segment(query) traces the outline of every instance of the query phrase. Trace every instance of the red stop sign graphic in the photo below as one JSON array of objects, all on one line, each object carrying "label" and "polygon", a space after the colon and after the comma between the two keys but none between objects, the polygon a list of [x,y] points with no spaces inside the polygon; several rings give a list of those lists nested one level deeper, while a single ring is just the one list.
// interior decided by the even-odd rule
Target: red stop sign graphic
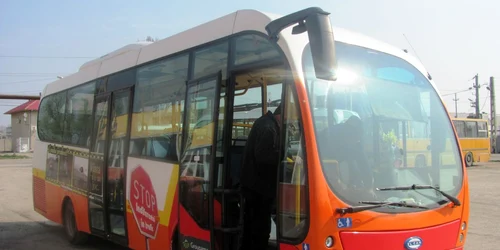
[{"label": "red stop sign graphic", "polygon": [[142,166],[139,165],[132,171],[130,179],[131,190],[130,199],[133,215],[141,233],[145,236],[154,239],[158,230],[159,222],[158,208],[156,195],[150,178]]}]

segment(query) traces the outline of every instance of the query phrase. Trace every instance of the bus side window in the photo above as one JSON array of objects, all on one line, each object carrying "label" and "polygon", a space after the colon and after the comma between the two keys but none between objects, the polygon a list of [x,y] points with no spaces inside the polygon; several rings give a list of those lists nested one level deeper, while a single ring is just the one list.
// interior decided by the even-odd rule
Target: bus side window
[{"label": "bus side window", "polygon": [[280,234],[282,238],[292,240],[300,239],[307,230],[307,222],[308,218],[307,209],[307,205],[308,195],[306,191],[307,178],[307,174],[304,157],[304,144],[299,112],[298,104],[290,86],[287,86],[286,91],[284,117],[285,126],[283,130],[285,144],[283,148],[285,150],[284,158],[281,165],[278,201],[279,205],[277,217],[280,221]]},{"label": "bus side window", "polygon": [[41,140],[50,142],[59,143],[62,141],[62,136],[64,129],[65,112],[66,100],[66,91],[64,91],[44,97],[41,101],[39,109],[38,126],[38,134]]},{"label": "bus side window", "polygon": [[478,137],[483,138],[487,138],[488,136],[488,127],[486,122],[484,121],[478,121]]},{"label": "bus side window", "polygon": [[138,69],[137,74],[137,83],[134,95],[134,103],[133,107],[130,146],[129,153],[132,157],[136,155],[176,162],[178,159],[177,144],[178,142],[177,138],[180,134],[182,130],[182,115],[184,107],[184,95],[186,87],[185,83],[188,73],[188,64],[189,58],[188,54],[183,54],[175,57],[170,58],[144,66]]},{"label": "bus side window", "polygon": [[474,138],[478,137],[478,132],[477,125],[475,121],[467,121],[465,122],[466,126],[466,136],[470,138]]},{"label": "bus side window", "polygon": [[95,82],[91,82],[72,89],[68,91],[66,110],[66,126],[63,135],[63,142],[68,144],[82,146],[86,146],[88,138],[90,137],[92,125],[92,113],[95,88]]},{"label": "bus side window", "polygon": [[[236,138],[247,137],[249,134],[254,121],[262,115],[262,110],[261,106],[262,100],[262,87],[259,85],[250,87],[246,86],[245,87],[236,91],[234,99],[234,109],[232,135],[232,139],[235,140]],[[243,85],[244,83],[237,82],[238,85]]]},{"label": "bus side window", "polygon": [[461,138],[466,137],[465,128],[465,123],[464,121],[460,121],[454,120],[456,121],[453,121],[457,133],[459,138]]}]

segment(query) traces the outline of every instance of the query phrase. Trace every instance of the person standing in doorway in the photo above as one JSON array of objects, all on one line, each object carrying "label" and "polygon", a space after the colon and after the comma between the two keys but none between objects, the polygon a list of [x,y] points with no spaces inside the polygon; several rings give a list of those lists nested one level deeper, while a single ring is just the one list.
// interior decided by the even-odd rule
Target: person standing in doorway
[{"label": "person standing in doorway", "polygon": [[244,208],[244,218],[243,233],[239,245],[239,250],[254,250],[267,249],[271,228],[271,214],[276,195],[278,167],[281,159],[280,144],[281,103],[273,113],[269,111],[255,121],[250,132],[244,152],[240,179],[241,191],[245,201]]}]

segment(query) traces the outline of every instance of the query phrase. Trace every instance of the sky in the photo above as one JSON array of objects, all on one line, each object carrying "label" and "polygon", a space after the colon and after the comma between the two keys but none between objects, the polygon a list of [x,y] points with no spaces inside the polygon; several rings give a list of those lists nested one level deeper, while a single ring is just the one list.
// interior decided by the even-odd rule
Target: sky
[{"label": "sky", "polygon": [[[333,25],[359,32],[403,49],[418,57],[432,76],[450,112],[454,111],[453,93],[458,91],[458,112],[474,112],[468,100],[474,98],[472,91],[462,91],[472,86],[474,75],[479,74],[479,84],[486,84],[492,75],[500,83],[500,49],[497,41],[500,37],[498,30],[500,22],[500,1],[425,0],[417,1],[385,0],[370,1],[366,0],[316,0],[300,1],[296,0],[278,1],[268,0],[240,1],[228,0],[196,1],[192,0],[178,1],[150,0],[146,1],[106,0],[68,1],[58,0],[0,0],[0,94],[17,94],[38,95],[47,83],[77,71],[83,63],[129,44],[150,36],[162,39],[205,22],[241,9],[255,9],[278,14],[287,14],[307,7],[318,6],[329,12]],[[0,100],[0,125],[10,125],[10,116],[4,113],[25,101],[19,100]],[[480,90],[480,106],[482,112],[490,113],[489,92],[483,85]],[[499,93],[500,84],[495,92]]]}]

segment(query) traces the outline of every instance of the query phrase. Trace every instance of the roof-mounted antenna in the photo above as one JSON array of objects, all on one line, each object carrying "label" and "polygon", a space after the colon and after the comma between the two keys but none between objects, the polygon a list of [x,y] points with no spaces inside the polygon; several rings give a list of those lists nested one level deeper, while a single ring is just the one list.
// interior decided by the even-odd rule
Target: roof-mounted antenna
[{"label": "roof-mounted antenna", "polygon": [[[403,32],[403,35],[405,38],[407,42],[408,43],[415,54],[415,55],[421,64],[423,64],[416,51],[412,45],[409,40]],[[427,78],[430,80],[432,80],[432,78],[429,72],[427,72]],[[406,49],[405,52],[407,52]]]}]

